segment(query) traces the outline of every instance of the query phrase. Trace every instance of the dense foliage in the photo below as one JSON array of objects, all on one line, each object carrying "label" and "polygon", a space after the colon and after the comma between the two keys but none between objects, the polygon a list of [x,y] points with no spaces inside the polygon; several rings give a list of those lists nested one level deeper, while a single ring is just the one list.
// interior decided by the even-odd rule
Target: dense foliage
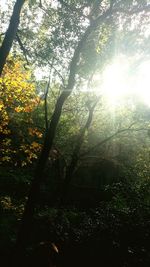
[{"label": "dense foliage", "polygon": [[[149,242],[150,238],[150,163],[150,106],[146,98],[150,96],[146,82],[150,59],[149,57],[150,21],[149,17],[150,3],[145,0],[93,0],[71,0],[9,1],[0,5],[1,24],[0,29],[0,67],[1,71],[0,80],[0,212],[1,219],[0,226],[0,261],[3,265],[48,267],[93,266],[99,262],[99,266],[134,267],[148,267],[150,262]],[[147,93],[144,99],[141,94],[137,95],[133,88]],[[117,94],[122,92],[125,86],[125,94],[119,98]],[[123,70],[123,79],[119,68]],[[120,67],[116,69],[116,61]],[[117,80],[113,85],[113,78]],[[145,63],[147,68],[142,68]]]},{"label": "dense foliage", "polygon": [[5,66],[2,77],[0,79],[0,94],[1,98],[0,103],[0,114],[1,124],[0,128],[1,144],[1,163],[9,162],[15,165],[21,164],[22,166],[27,164],[27,162],[31,163],[34,158],[37,158],[37,154],[40,149],[40,144],[35,140],[42,137],[42,133],[37,129],[36,125],[34,125],[32,113],[39,103],[40,100],[36,93],[34,83],[31,82],[31,76],[30,72],[24,69],[23,64],[19,59],[14,62],[14,58],[10,58]]}]

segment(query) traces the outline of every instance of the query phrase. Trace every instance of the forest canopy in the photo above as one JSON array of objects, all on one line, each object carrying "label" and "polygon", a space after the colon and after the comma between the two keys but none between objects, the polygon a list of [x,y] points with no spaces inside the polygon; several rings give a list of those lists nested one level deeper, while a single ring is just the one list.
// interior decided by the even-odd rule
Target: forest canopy
[{"label": "forest canopy", "polygon": [[[150,166],[150,98],[149,79],[150,57],[150,1],[145,0],[14,0],[5,0],[0,2],[0,123],[0,185],[2,189],[0,196],[0,209],[2,216],[2,222],[0,228],[1,234],[5,228],[7,235],[3,234],[0,246],[2,250],[2,260],[10,254],[16,266],[21,266],[22,259],[27,266],[71,266],[66,251],[75,245],[70,253],[78,246],[86,244],[87,250],[91,248],[96,233],[98,233],[93,253],[88,262],[88,255],[85,262],[87,266],[93,265],[94,257],[96,261],[100,248],[103,252],[102,266],[148,266],[150,258],[147,244],[150,235],[148,231]],[[53,251],[58,252],[54,245],[57,241],[61,252],[58,262],[46,253],[33,260],[34,250],[41,241],[45,250],[49,245]],[[133,243],[126,232],[129,225],[135,230],[131,232]],[[85,264],[79,259],[73,266]],[[107,257],[107,251],[110,255],[110,263]],[[139,241],[135,241],[137,234]],[[134,220],[135,215],[138,226]]]}]

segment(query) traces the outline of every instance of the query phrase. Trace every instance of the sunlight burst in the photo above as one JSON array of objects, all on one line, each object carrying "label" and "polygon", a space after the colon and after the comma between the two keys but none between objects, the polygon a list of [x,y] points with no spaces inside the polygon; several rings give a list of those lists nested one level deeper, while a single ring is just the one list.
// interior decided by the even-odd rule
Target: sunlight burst
[{"label": "sunlight burst", "polygon": [[117,61],[106,68],[105,72],[104,70],[102,85],[102,92],[108,99],[112,104],[116,104],[120,98],[121,99],[127,92],[127,83],[126,81],[127,77],[126,73],[128,65],[127,64],[121,65],[121,62]]},{"label": "sunlight burst", "polygon": [[[146,61],[140,64],[138,68],[137,68],[135,72],[131,67],[130,63],[127,59],[122,57],[107,67],[104,71],[103,76],[102,74],[101,90],[99,90],[106,98],[108,102],[112,105],[116,105],[120,104],[123,99],[127,96],[133,95],[139,99],[146,104],[150,106],[150,76],[149,72],[150,66],[150,61]],[[96,76],[96,79],[98,79],[98,76]],[[96,90],[98,93],[98,88]]]}]

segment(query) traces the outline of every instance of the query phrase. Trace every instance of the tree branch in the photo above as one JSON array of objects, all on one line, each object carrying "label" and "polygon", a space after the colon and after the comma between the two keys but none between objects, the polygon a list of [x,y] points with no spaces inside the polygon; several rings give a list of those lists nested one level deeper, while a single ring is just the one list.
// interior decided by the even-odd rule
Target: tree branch
[{"label": "tree branch", "polygon": [[57,69],[55,68],[53,63],[48,62],[48,64],[49,64],[51,68],[53,68],[61,80],[63,85],[64,86],[65,86],[65,82],[63,77]]},{"label": "tree branch", "polygon": [[111,135],[100,142],[96,144],[96,145],[89,149],[85,152],[80,155],[80,158],[85,156],[94,151],[99,147],[101,146],[115,137],[119,134],[130,131],[130,132],[133,131],[131,132],[142,131],[148,131],[148,128],[131,128],[132,126],[127,127],[129,128],[122,129],[117,131]]},{"label": "tree branch", "polygon": [[22,42],[17,32],[16,35],[16,39],[22,51],[26,61],[29,66],[29,62],[27,56],[27,51]]}]

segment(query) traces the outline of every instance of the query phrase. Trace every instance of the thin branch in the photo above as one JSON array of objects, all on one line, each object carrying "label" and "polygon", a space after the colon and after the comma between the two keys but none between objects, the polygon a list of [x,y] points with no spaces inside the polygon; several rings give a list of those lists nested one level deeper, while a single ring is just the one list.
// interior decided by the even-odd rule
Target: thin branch
[{"label": "thin branch", "polygon": [[[39,4],[39,8],[47,15],[48,15],[48,18],[51,14],[52,16],[52,8],[47,10],[47,9],[44,8],[41,0],[40,0]],[[53,9],[53,14],[55,11],[55,9]],[[50,15],[49,11],[50,9],[51,13]]]},{"label": "thin branch", "polygon": [[45,103],[44,108],[45,106],[45,123],[46,133],[48,129],[48,121],[49,123],[48,114],[47,99],[50,86],[51,80],[51,74],[54,62],[54,57],[52,60],[51,67],[49,75],[49,78],[45,92],[44,103]]},{"label": "thin branch", "polygon": [[2,32],[1,34],[0,32],[0,36],[6,35],[4,34],[7,32]]},{"label": "thin branch", "polygon": [[131,126],[127,127],[129,128],[122,129],[117,131],[111,135],[100,142],[96,144],[96,145],[89,149],[85,152],[80,155],[80,157],[83,157],[94,151],[99,147],[101,146],[115,137],[119,134],[130,131],[130,132],[133,131],[131,132],[142,131],[148,131],[148,128],[131,128]]},{"label": "thin branch", "polygon": [[16,35],[16,39],[22,51],[26,61],[29,66],[29,62],[27,56],[28,53],[21,40],[17,32]]},{"label": "thin branch", "polygon": [[48,63],[51,67],[52,68],[53,68],[61,80],[63,84],[63,86],[65,86],[65,82],[63,77],[58,70],[54,67],[53,63],[48,62]]}]

